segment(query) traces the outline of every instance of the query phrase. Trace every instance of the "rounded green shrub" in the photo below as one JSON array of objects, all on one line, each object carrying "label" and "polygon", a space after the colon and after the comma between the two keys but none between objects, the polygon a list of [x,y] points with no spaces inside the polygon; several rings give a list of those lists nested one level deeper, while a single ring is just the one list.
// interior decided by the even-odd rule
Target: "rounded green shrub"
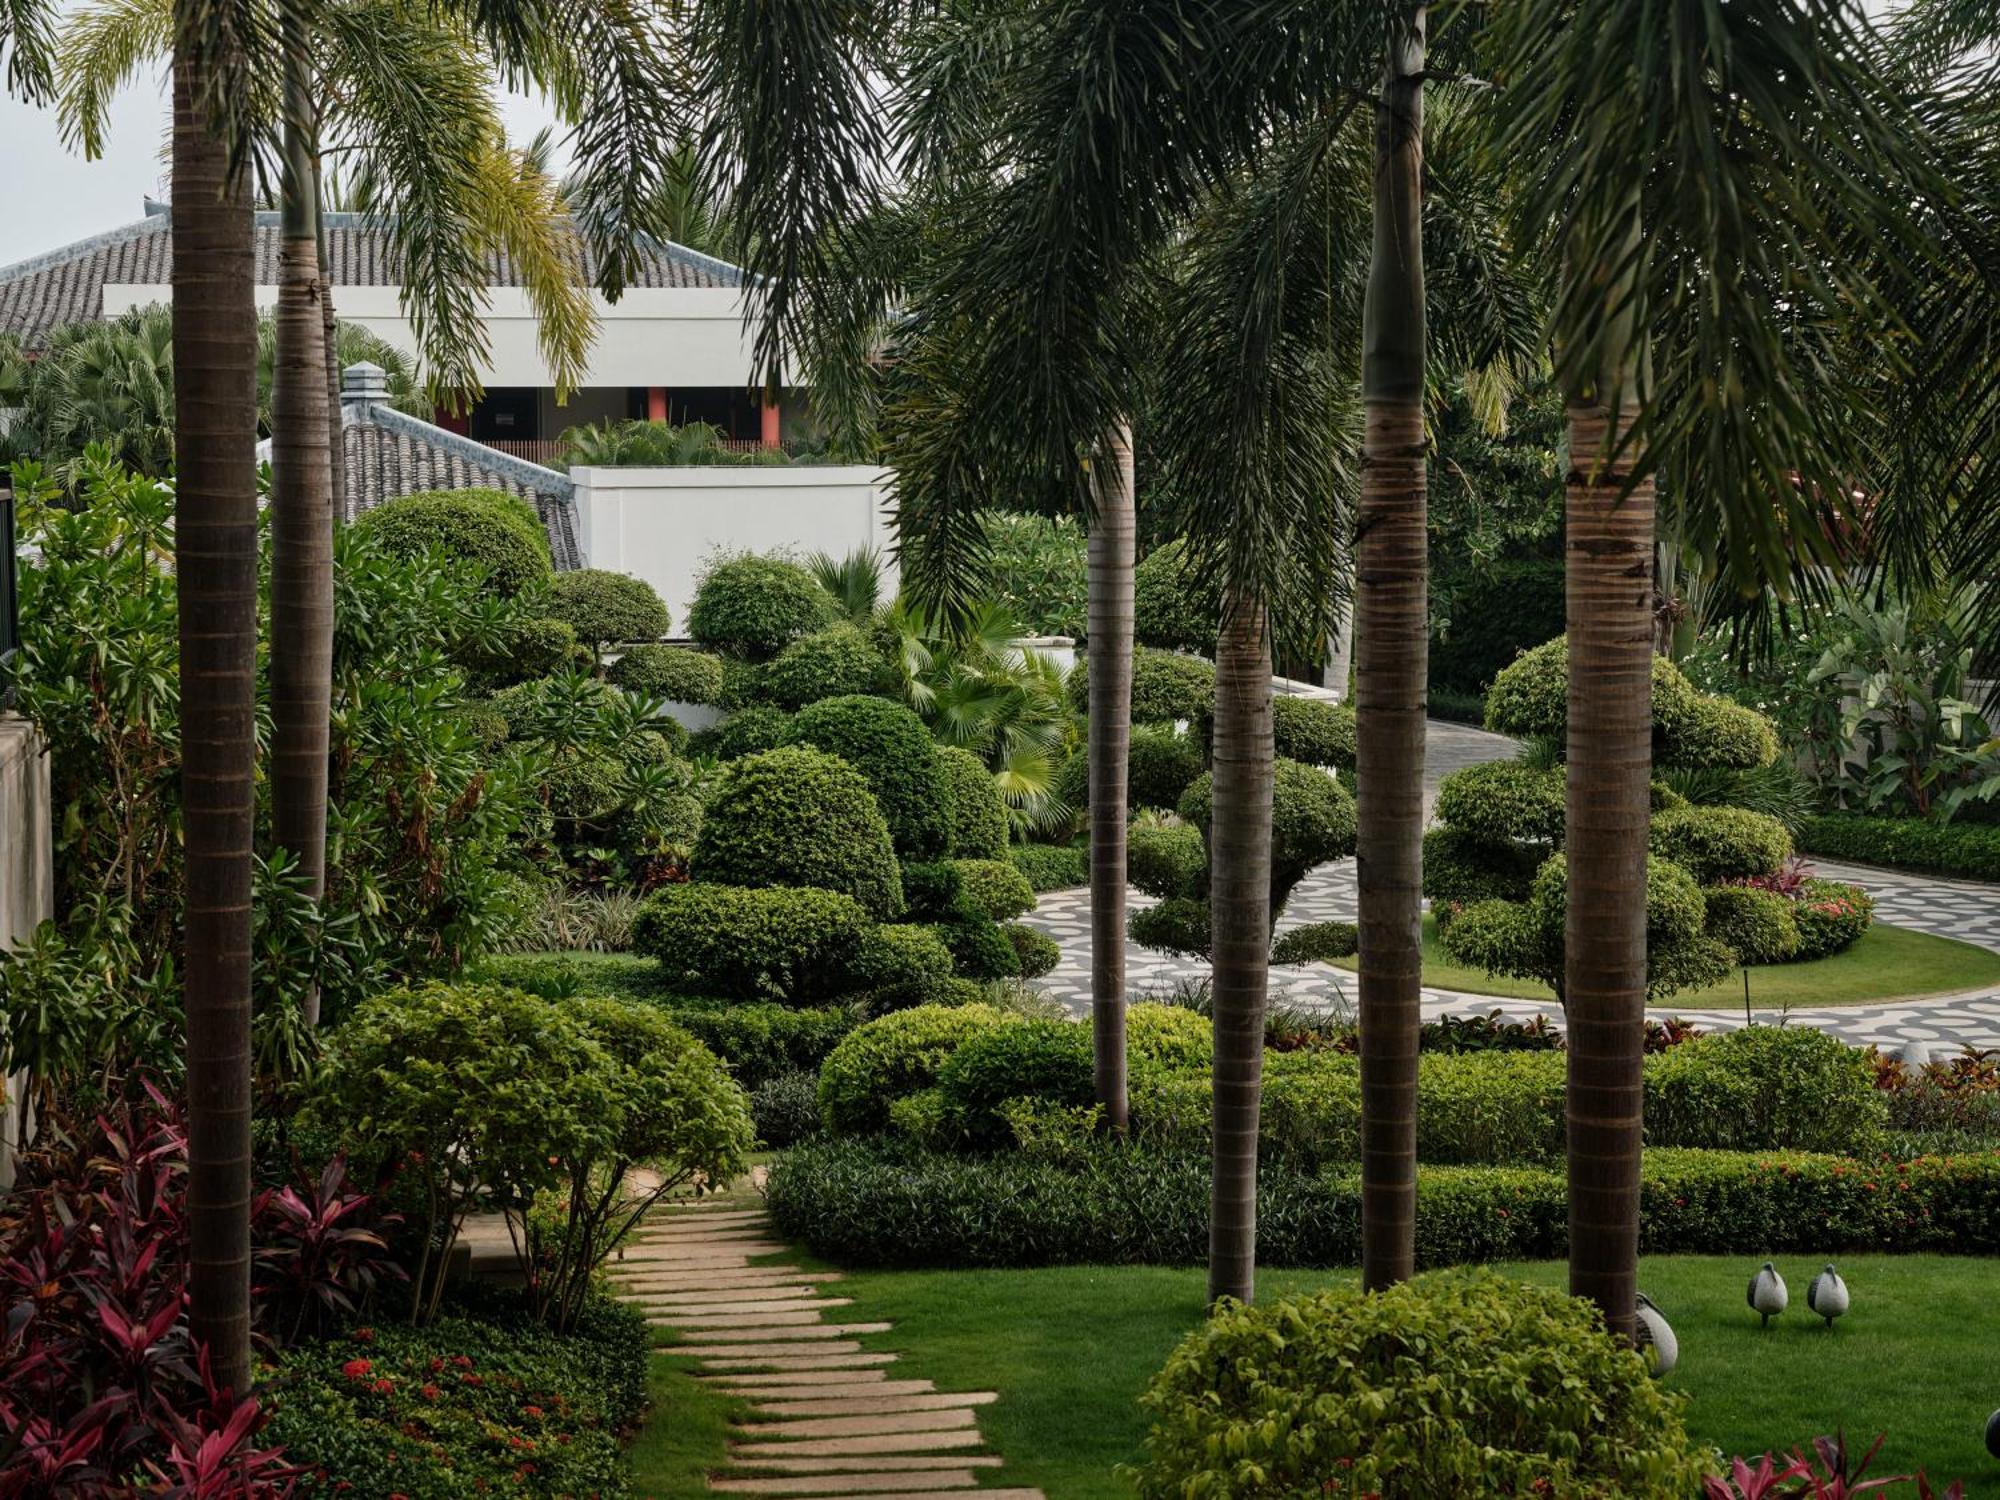
[{"label": "rounded green shrub", "polygon": [[775,1076],[757,1087],[750,1095],[750,1109],[758,1140],[769,1150],[783,1149],[816,1135],[820,1127],[817,1097],[817,1076],[811,1072],[795,1071]]},{"label": "rounded green shrub", "polygon": [[569,625],[578,640],[600,654],[607,647],[626,642],[655,642],[667,633],[671,623],[669,610],[651,585],[634,576],[609,570],[581,569],[557,574],[549,585],[545,607],[548,616]]},{"label": "rounded green shrub", "polygon": [[871,1006],[878,1011],[905,1009],[918,1005],[938,1003],[945,998],[953,971],[953,954],[931,928],[911,924],[882,924],[869,929],[863,936],[851,970],[853,988],[869,992]]},{"label": "rounded green shrub", "polygon": [[1127,798],[1129,807],[1174,808],[1188,787],[1203,771],[1201,748],[1192,737],[1169,726],[1140,724],[1132,729],[1129,740]]},{"label": "rounded green shrub", "polygon": [[1439,786],[1436,814],[1439,820],[1461,836],[1492,842],[1531,841],[1559,848],[1565,831],[1565,779],[1561,770],[1536,767],[1517,761],[1498,761],[1468,767],[1445,776]]},{"label": "rounded green shrub", "polygon": [[1006,921],[1032,910],[1035,904],[1034,892],[1020,872],[1006,861],[959,859],[951,862],[959,874],[959,900],[961,907],[993,921]]},{"label": "rounded green shrub", "polygon": [[1811,877],[1804,882],[1793,913],[1800,938],[1797,960],[1806,961],[1830,956],[1848,948],[1868,930],[1874,919],[1874,900],[1862,887]]},{"label": "rounded green shrub", "polygon": [[892,1101],[933,1087],[939,1071],[962,1044],[986,1032],[1020,1022],[992,1005],[922,1006],[879,1017],[851,1030],[830,1052],[820,1070],[818,1101],[826,1130],[838,1134],[868,1134],[886,1128]]},{"label": "rounded green shrub", "polygon": [[696,880],[743,887],[780,886],[814,887],[851,896],[876,918],[899,915],[904,897],[888,829],[862,775],[843,760],[807,746],[795,745],[744,757],[730,765],[711,796],[692,858],[692,872]]},{"label": "rounded green shrub", "polygon": [[1776,873],[1792,853],[1791,839],[1783,824],[1770,816],[1735,807],[1691,805],[1659,812],[1651,819],[1649,845],[1653,853],[1684,868],[1702,885]]},{"label": "rounded green shrub", "polygon": [[631,646],[607,669],[608,680],[650,701],[668,701],[704,706],[716,704],[721,697],[723,676],[721,659],[700,651],[652,643]]},{"label": "rounded green shrub", "polygon": [[1293,694],[1276,694],[1272,703],[1275,754],[1308,765],[1352,770],[1356,763],[1356,715],[1350,704],[1337,704]]},{"label": "rounded green shrub", "polygon": [[894,690],[893,670],[869,635],[851,623],[841,622],[791,642],[757,673],[753,691],[758,699],[792,711],[834,697],[884,694]]},{"label": "rounded green shrub", "polygon": [[728,761],[775,749],[790,743],[792,715],[774,707],[750,707],[737,710],[723,721],[691,736],[689,749],[692,753]]},{"label": "rounded green shrub", "polygon": [[1034,890],[1040,893],[1080,886],[1089,879],[1086,851],[1074,847],[1043,844],[1019,844],[1008,848],[1007,857],[1026,877]]},{"label": "rounded green shrub", "polygon": [[1142,1001],[1126,1008],[1127,1059],[1134,1068],[1172,1074],[1206,1074],[1213,1064],[1213,1028],[1210,1020],[1189,1007]]},{"label": "rounded green shrub", "polygon": [[912,710],[888,700],[859,694],[826,699],[803,710],[792,721],[791,742],[813,747],[847,761],[865,777],[887,822],[897,855],[904,860],[932,860],[944,853],[950,837],[950,812],[936,748],[929,731]]},{"label": "rounded green shrub", "polygon": [[1198,897],[1205,893],[1208,870],[1208,851],[1201,831],[1190,824],[1177,822],[1169,824],[1138,824],[1128,831],[1127,870],[1130,884],[1159,898]]},{"label": "rounded green shrub", "polygon": [[1663,712],[1656,703],[1656,754],[1661,764],[1689,768],[1752,770],[1772,764],[1779,752],[1776,725],[1758,711],[1718,695],[1697,695],[1685,703],[1675,703]]},{"label": "rounded green shrub", "polygon": [[1212,941],[1210,912],[1206,900],[1174,896],[1147,908],[1133,908],[1127,919],[1128,934],[1133,941],[1145,947],[1180,956],[1205,959],[1210,956]]},{"label": "rounded green shrub", "polygon": [[[1132,724],[1173,724],[1178,721],[1203,722],[1212,717],[1215,691],[1215,676],[1212,664],[1200,658],[1142,646],[1134,650],[1130,715]],[[1069,674],[1065,686],[1072,705],[1080,713],[1088,713],[1089,658],[1080,654]]]},{"label": "rounded green shrub", "polygon": [[[1280,758],[1274,765],[1272,831],[1272,882],[1274,914],[1294,887],[1313,868],[1355,852],[1356,815],[1353,797],[1334,777],[1323,770]],[[1208,833],[1212,809],[1212,774],[1206,773],[1189,786],[1178,807],[1180,816]]]},{"label": "rounded green shrub", "polygon": [[510,597],[535,583],[550,579],[553,572],[546,532],[533,507],[519,497],[498,490],[466,489],[418,492],[386,501],[359,516],[351,526],[391,555],[410,559],[431,551],[482,566],[492,589]]},{"label": "rounded green shrub", "polygon": [[1054,970],[1061,958],[1060,944],[1038,930],[1020,922],[1002,923],[1001,931],[1015,949],[1019,977],[1025,980],[1039,978]]},{"label": "rounded green shrub", "polygon": [[849,988],[852,968],[869,924],[866,911],[851,897],[826,890],[778,886],[747,888],[718,884],[690,883],[665,887],[647,900],[633,921],[633,949],[658,960],[668,985],[747,999],[768,998],[802,1001],[822,1000]]},{"label": "rounded green shrub", "polygon": [[974,753],[956,746],[938,749],[939,774],[950,808],[950,834],[947,852],[959,859],[1007,859],[1009,822],[1006,805],[1000,796],[991,771]]},{"label": "rounded green shrub", "polygon": [[1150,552],[1134,571],[1134,624],[1136,640],[1144,646],[1214,655],[1221,609],[1220,587],[1211,579],[1198,578],[1188,565],[1184,544],[1172,540]]},{"label": "rounded green shrub", "polygon": [[960,1136],[975,1147],[990,1148],[1010,1143],[1013,1134],[999,1108],[1014,1099],[1032,1099],[1041,1108],[1086,1108],[1094,1100],[1094,1070],[1091,1029],[1066,1020],[1033,1020],[971,1036],[938,1071],[937,1087],[949,1119]]},{"label": "rounded green shrub", "polygon": [[1341,1291],[1249,1308],[1225,1305],[1182,1342],[1142,1399],[1153,1420],[1136,1478],[1141,1500],[1184,1500],[1193,1495],[1322,1495],[1336,1482],[1343,1493],[1393,1500],[1453,1500],[1472,1495],[1551,1495],[1573,1500],[1676,1500],[1697,1493],[1713,1459],[1683,1428],[1683,1398],[1659,1385],[1642,1355],[1607,1332],[1592,1305],[1549,1289],[1512,1283],[1487,1270],[1429,1273],[1380,1292]]},{"label": "rounded green shrub", "polygon": [[716,652],[761,661],[777,655],[790,641],[831,624],[835,616],[834,601],[805,568],[778,558],[742,554],[716,563],[701,579],[686,622],[690,636],[699,644]]},{"label": "rounded green shrub", "polygon": [[1754,1150],[1794,1149],[1863,1155],[1877,1148],[1888,1118],[1888,1099],[1875,1086],[1875,1070],[1865,1050],[1848,1046],[1814,1027],[1758,1026],[1689,1040],[1648,1061],[1645,1097],[1647,1145]]},{"label": "rounded green shrub", "polygon": [[1527,899],[1535,874],[1546,857],[1543,849],[1481,839],[1452,827],[1431,827],[1423,837],[1423,893],[1431,901],[1441,924],[1452,919],[1450,908],[1491,900],[1520,901]]},{"label": "rounded green shrub", "polygon": [[1708,933],[1731,948],[1739,965],[1765,965],[1787,962],[1798,955],[1800,936],[1792,901],[1777,893],[1740,885],[1713,887],[1705,891]]},{"label": "rounded green shrub", "polygon": [[936,861],[906,864],[901,871],[909,916],[914,920],[941,921],[974,914],[961,904],[963,878],[956,861]]},{"label": "rounded green shrub", "polygon": [[1327,961],[1350,956],[1358,951],[1358,930],[1354,924],[1335,920],[1300,925],[1280,935],[1273,944],[1270,961],[1275,964],[1301,964]]},{"label": "rounded green shrub", "polygon": [[956,975],[973,980],[993,980],[1019,977],[1019,958],[1015,948],[999,925],[989,919],[968,913],[960,917],[936,923],[930,928],[952,953]]},{"label": "rounded green shrub", "polygon": [[541,678],[573,668],[587,668],[594,664],[589,652],[580,647],[575,631],[565,622],[550,618],[524,617],[507,622],[490,648],[462,642],[452,650],[452,661],[478,682],[495,688]]}]

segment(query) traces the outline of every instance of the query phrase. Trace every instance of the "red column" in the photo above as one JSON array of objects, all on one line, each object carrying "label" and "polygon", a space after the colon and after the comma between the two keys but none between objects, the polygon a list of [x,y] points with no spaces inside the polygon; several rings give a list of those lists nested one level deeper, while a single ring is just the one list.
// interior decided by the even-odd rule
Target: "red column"
[{"label": "red column", "polygon": [[776,402],[766,399],[761,406],[761,445],[766,448],[777,448],[780,444],[780,408]]},{"label": "red column", "polygon": [[663,387],[649,387],[647,394],[647,414],[650,421],[664,423],[668,420],[668,396],[667,389]]}]

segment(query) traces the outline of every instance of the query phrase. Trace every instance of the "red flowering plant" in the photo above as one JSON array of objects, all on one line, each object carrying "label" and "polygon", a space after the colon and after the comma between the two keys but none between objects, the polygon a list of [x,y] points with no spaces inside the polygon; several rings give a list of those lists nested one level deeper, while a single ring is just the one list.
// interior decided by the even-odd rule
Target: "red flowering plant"
[{"label": "red flowering plant", "polygon": [[1885,1439],[1880,1435],[1863,1455],[1851,1455],[1843,1434],[1814,1438],[1809,1454],[1797,1448],[1784,1461],[1767,1452],[1753,1465],[1741,1456],[1731,1459],[1727,1476],[1704,1479],[1704,1500],[1846,1500],[1863,1495],[1901,1496],[1908,1500],[1962,1500],[1963,1484],[1956,1481],[1939,1491],[1920,1468],[1914,1475],[1865,1477]]}]

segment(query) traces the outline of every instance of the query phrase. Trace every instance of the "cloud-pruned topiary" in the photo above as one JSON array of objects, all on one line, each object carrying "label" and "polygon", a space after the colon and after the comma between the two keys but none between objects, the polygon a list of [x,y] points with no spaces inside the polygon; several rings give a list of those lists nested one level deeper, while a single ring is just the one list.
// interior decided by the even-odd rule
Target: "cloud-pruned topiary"
[{"label": "cloud-pruned topiary", "polygon": [[1558,848],[1563,840],[1565,815],[1565,778],[1561,768],[1547,768],[1516,761],[1496,761],[1465,768],[1447,775],[1439,784],[1436,818],[1462,837],[1488,841],[1525,841]]},{"label": "cloud-pruned topiary", "polygon": [[1649,840],[1652,852],[1685,868],[1702,885],[1775,874],[1792,854],[1792,841],[1784,826],[1773,817],[1737,807],[1689,805],[1658,812],[1651,818]]},{"label": "cloud-pruned topiary", "polygon": [[741,758],[730,766],[711,796],[691,864],[695,880],[750,887],[773,886],[815,887],[851,896],[879,920],[899,915],[903,905],[901,882],[888,829],[862,774],[841,759],[808,746],[789,746]]},{"label": "cloud-pruned topiary", "polygon": [[833,623],[835,602],[805,568],[782,559],[745,554],[724,559],[709,569],[700,582],[686,622],[690,636],[703,647],[760,662],[776,655],[791,641]]},{"label": "cloud-pruned topiary", "polygon": [[778,748],[790,743],[792,715],[774,707],[740,708],[720,723],[691,735],[689,747],[692,753],[724,761],[731,761],[750,755]]},{"label": "cloud-pruned topiary", "polygon": [[828,1131],[838,1134],[867,1134],[886,1128],[893,1101],[932,1087],[941,1068],[959,1048],[974,1037],[1020,1020],[992,1005],[976,1004],[960,1006],[921,1005],[870,1021],[848,1033],[827,1056],[821,1068],[818,1095],[822,1119]]},{"label": "cloud-pruned topiary", "polygon": [[351,525],[393,556],[412,558],[430,551],[483,566],[491,588],[510,597],[532,584],[551,578],[552,568],[546,532],[532,506],[516,496],[498,490],[466,489],[419,492],[387,500],[358,517]]},{"label": "cloud-pruned topiary", "polygon": [[[1133,724],[1205,723],[1212,716],[1215,692],[1214,666],[1201,658],[1141,646],[1134,653],[1130,717]],[[1079,712],[1088,712],[1089,658],[1079,655],[1066,680],[1066,690],[1072,706]]]},{"label": "cloud-pruned topiary", "polygon": [[756,699],[793,711],[834,696],[886,694],[895,688],[893,668],[870,635],[851,623],[841,622],[793,641],[760,669],[749,689]]},{"label": "cloud-pruned topiary", "polygon": [[751,888],[697,882],[668,886],[648,899],[633,922],[634,950],[657,959],[669,986],[745,999],[822,1000],[850,988],[852,968],[868,926],[868,915],[852,897],[826,890],[775,886]]},{"label": "cloud-pruned topiary", "polygon": [[941,747],[938,752],[939,773],[950,807],[949,854],[962,859],[1005,859],[1008,855],[1008,814],[991,772],[975,754],[960,747]]},{"label": "cloud-pruned topiary", "polygon": [[1129,807],[1175,808],[1190,784],[1203,772],[1203,759],[1200,746],[1192,736],[1165,724],[1141,724],[1133,726],[1129,738],[1127,797]]},{"label": "cloud-pruned topiary", "polygon": [[1794,902],[1775,892],[1739,885],[1714,887],[1705,891],[1707,931],[1730,948],[1740,965],[1782,964],[1799,955],[1800,937]]},{"label": "cloud-pruned topiary", "polygon": [[1005,861],[960,859],[952,861],[960,876],[959,900],[962,905],[993,921],[1006,921],[1030,911],[1035,904],[1035,894],[1025,878],[1011,863]]},{"label": "cloud-pruned topiary", "polygon": [[[1356,812],[1353,797],[1334,777],[1323,770],[1280,758],[1274,764],[1272,830],[1272,917],[1274,922],[1294,887],[1315,867],[1355,852]],[[1212,809],[1212,775],[1206,773],[1189,786],[1178,807],[1179,815],[1208,833]]]},{"label": "cloud-pruned topiary", "polygon": [[1357,732],[1355,709],[1347,703],[1337,704],[1294,694],[1276,694],[1273,699],[1274,746],[1276,755],[1308,765],[1353,770],[1356,764]]},{"label": "cloud-pruned topiary", "polygon": [[851,971],[854,989],[867,993],[870,1008],[879,1013],[946,1001],[953,972],[953,959],[951,951],[931,929],[915,924],[879,924],[864,934]]},{"label": "cloud-pruned topiary", "polygon": [[654,642],[666,634],[671,624],[670,613],[652,585],[637,577],[609,570],[581,569],[557,574],[550,583],[544,608],[548,616],[569,625],[579,642],[601,655],[606,648],[626,642]]},{"label": "cloud-pruned topiary", "polygon": [[1129,882],[1140,890],[1163,899],[1179,896],[1198,897],[1205,894],[1208,863],[1206,842],[1200,829],[1186,822],[1136,824],[1128,832],[1127,868]]},{"label": "cloud-pruned topiary", "polygon": [[719,702],[723,677],[721,659],[701,651],[658,644],[643,644],[630,647],[606,672],[610,681],[651,701],[665,701],[704,706]]},{"label": "cloud-pruned topiary", "polygon": [[897,855],[904,860],[932,860],[944,853],[950,838],[949,808],[935,744],[923,722],[909,708],[883,698],[847,694],[810,705],[795,717],[790,728],[791,743],[811,746],[849,762],[866,778],[891,832]]}]

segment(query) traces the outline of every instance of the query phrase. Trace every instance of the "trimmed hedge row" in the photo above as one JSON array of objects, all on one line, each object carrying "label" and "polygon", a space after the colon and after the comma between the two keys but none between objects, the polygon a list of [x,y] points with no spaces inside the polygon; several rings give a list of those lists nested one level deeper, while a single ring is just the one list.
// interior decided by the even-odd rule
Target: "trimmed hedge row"
[{"label": "trimmed hedge row", "polygon": [[1944,824],[1925,819],[1835,813],[1809,818],[1796,834],[1796,846],[1804,853],[1957,878],[2000,881],[2000,826],[1959,822]]},{"label": "trimmed hedge row", "polygon": [[[923,1151],[892,1140],[821,1140],[800,1146],[774,1166],[768,1186],[770,1208],[781,1232],[826,1258],[863,1267],[1037,1266],[1060,1264],[1199,1264],[1207,1254],[1210,1166],[1207,1156],[1080,1141],[1059,1154],[970,1156]],[[1991,1255],[2000,1249],[2000,1152],[1888,1162],[1813,1154],[1649,1150],[1642,1180],[1642,1252],[1752,1255],[1912,1250]],[[1420,1266],[1559,1257],[1567,1252],[1566,1184],[1559,1169],[1431,1166],[1418,1168],[1416,1243]],[[1312,1172],[1274,1161],[1259,1172],[1258,1257],[1267,1266],[1336,1266],[1356,1263],[1360,1242],[1360,1183],[1352,1168]]]},{"label": "trimmed hedge row", "polygon": [[1087,850],[1070,846],[1027,844],[1010,847],[1006,856],[1023,874],[1037,894],[1084,885],[1089,878]]}]

